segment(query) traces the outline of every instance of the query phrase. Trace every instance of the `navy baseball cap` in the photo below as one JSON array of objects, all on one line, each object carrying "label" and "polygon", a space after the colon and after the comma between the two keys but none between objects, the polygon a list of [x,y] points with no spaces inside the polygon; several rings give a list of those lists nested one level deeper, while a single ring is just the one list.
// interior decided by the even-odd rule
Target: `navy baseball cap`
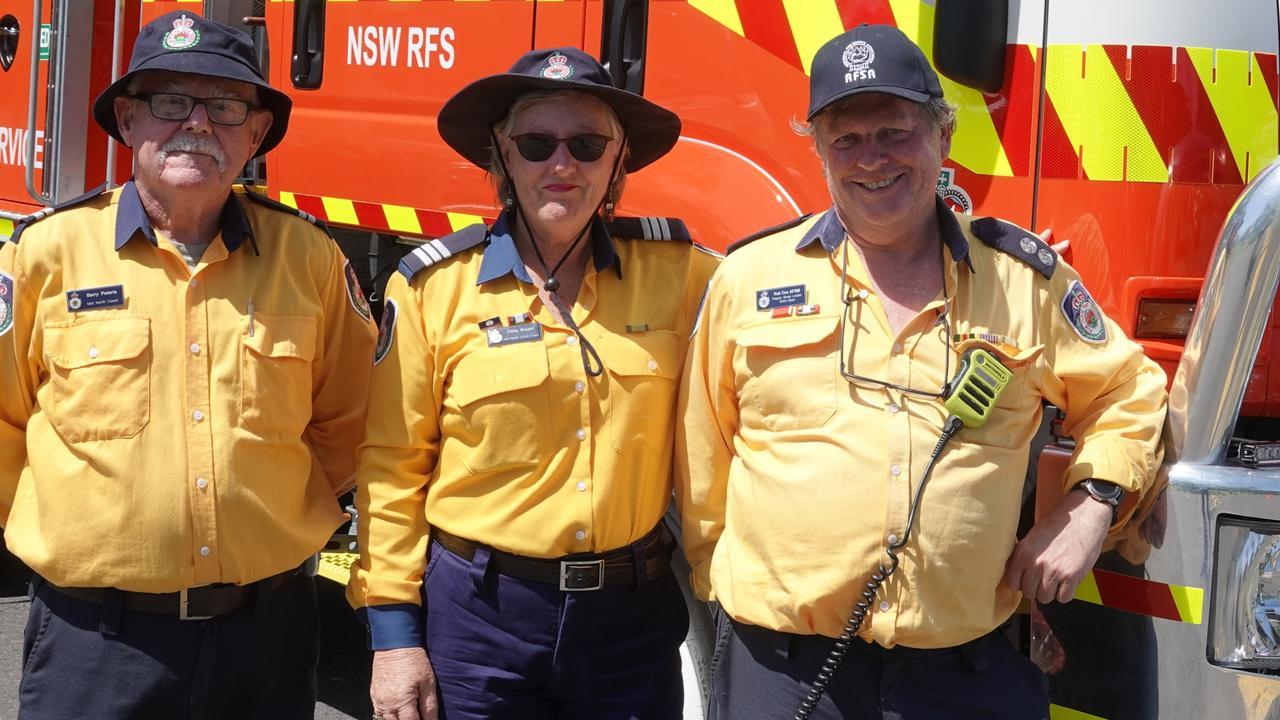
[{"label": "navy baseball cap", "polygon": [[522,55],[507,72],[481,78],[462,88],[442,106],[437,119],[437,127],[443,139],[456,151],[475,165],[487,169],[491,156],[491,127],[506,116],[511,106],[520,96],[533,91],[575,90],[595,96],[611,108],[627,131],[627,140],[631,151],[625,163],[628,172],[636,171],[666,154],[678,141],[682,125],[677,115],[635,93],[615,87],[607,70],[594,58],[576,47],[533,50]]},{"label": "navy baseball cap", "polygon": [[159,17],[141,28],[136,38],[128,72],[104,90],[93,103],[93,115],[98,124],[117,141],[124,142],[117,125],[114,109],[114,99],[124,94],[131,79],[143,71],[169,71],[244,82],[257,87],[260,106],[272,113],[273,122],[255,154],[261,156],[277,145],[285,136],[292,103],[288,96],[270,86],[260,70],[254,45],[248,35],[233,28],[186,11],[175,11]]},{"label": "navy baseball cap", "polygon": [[859,93],[872,92],[890,94],[920,103],[943,96],[939,78],[920,48],[898,29],[892,26],[862,24],[831,39],[818,50],[811,65],[810,104],[806,120],[810,121],[832,104],[842,99]]}]

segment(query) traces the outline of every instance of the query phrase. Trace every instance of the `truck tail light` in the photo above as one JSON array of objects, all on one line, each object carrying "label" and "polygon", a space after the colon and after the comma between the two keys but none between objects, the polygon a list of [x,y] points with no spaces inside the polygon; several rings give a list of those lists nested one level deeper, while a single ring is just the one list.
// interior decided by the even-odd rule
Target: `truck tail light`
[{"label": "truck tail light", "polygon": [[1143,338],[1184,339],[1188,334],[1196,305],[1195,300],[1185,299],[1143,299],[1139,301],[1134,334],[1135,338]]},{"label": "truck tail light", "polygon": [[1217,665],[1248,670],[1280,670],[1280,523],[1223,517],[1219,522],[1210,617],[1209,661]]}]

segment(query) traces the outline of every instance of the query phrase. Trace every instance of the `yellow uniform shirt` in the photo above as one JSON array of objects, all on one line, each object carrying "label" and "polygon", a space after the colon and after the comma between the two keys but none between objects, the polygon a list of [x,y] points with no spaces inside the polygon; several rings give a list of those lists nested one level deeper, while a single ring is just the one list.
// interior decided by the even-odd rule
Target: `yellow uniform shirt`
[{"label": "yellow uniform shirt", "polygon": [[353,478],[355,448],[362,436],[368,377],[376,335],[366,305],[333,240],[302,218],[232,194],[222,212],[219,233],[193,272],[168,241],[157,239],[131,183],[25,227],[12,262],[14,324],[0,340],[0,368],[17,365],[0,387],[0,497],[14,498],[4,523],[6,545],[38,574],[61,586],[111,586],[130,591],[169,592],[206,583],[248,583],[293,568],[321,548],[343,517],[334,495]]},{"label": "yellow uniform shirt", "polygon": [[[615,549],[639,540],[659,522],[670,500],[674,413],[677,385],[699,299],[718,259],[683,240],[645,240],[625,231],[616,242],[599,222],[591,229],[592,258],[571,314],[604,363],[603,375],[587,375],[576,335],[551,318],[519,258],[504,214],[475,249],[449,249],[457,236],[430,243],[415,254],[420,260],[454,255],[416,273],[406,266],[388,282],[386,307],[395,314],[384,320],[371,392],[367,437],[360,456],[358,503],[360,558],[347,593],[354,607],[373,606],[368,615],[376,649],[415,643],[411,618],[395,632],[379,622],[379,610],[418,604],[430,527],[524,556],[545,558]],[[637,227],[633,218],[612,225]]]},{"label": "yellow uniform shirt", "polygon": [[[696,591],[742,622],[788,632],[838,637],[871,573],[881,563],[889,537],[904,532],[912,495],[947,418],[939,400],[914,398],[876,385],[853,386],[838,371],[842,228],[833,211],[745,246],[727,258],[711,281],[686,370],[676,459],[685,544]],[[925,491],[910,543],[900,551],[901,565],[878,596],[860,635],[883,646],[946,647],[967,642],[996,628],[1013,613],[1021,596],[999,584],[1014,545],[1030,442],[1040,423],[1042,399],[1066,410],[1065,430],[1078,441],[1066,486],[1093,476],[1137,492],[1148,484],[1158,466],[1158,439],[1164,416],[1165,376],[1092,302],[1071,269],[1030,233],[986,220],[1027,261],[973,238],[968,217],[940,208],[948,317],[944,322],[942,296],[927,306],[895,336],[856,251],[848,253],[849,321],[845,339],[849,372],[935,393],[943,383],[946,353],[954,376],[961,351],[977,344],[1012,358],[1014,380],[984,427],[962,430],[944,450]],[[772,308],[791,301],[805,304],[775,313]]]}]

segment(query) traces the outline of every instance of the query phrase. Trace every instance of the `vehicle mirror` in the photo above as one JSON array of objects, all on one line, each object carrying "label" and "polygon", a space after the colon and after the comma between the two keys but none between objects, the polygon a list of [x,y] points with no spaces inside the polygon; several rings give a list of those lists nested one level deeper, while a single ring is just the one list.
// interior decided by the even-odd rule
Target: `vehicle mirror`
[{"label": "vehicle mirror", "polygon": [[936,0],[933,57],[936,68],[943,75],[961,84],[989,93],[997,93],[1004,84],[1008,21],[1008,0]]}]

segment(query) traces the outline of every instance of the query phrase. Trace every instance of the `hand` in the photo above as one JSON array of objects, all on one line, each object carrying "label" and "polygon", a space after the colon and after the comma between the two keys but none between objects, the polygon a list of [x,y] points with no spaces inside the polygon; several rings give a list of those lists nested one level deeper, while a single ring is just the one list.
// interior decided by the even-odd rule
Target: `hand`
[{"label": "hand", "polygon": [[1050,246],[1058,255],[1064,255],[1070,246],[1070,241],[1065,239],[1055,243],[1053,240],[1053,232],[1051,228],[1047,228],[1039,234],[1040,239]]},{"label": "hand", "polygon": [[437,705],[435,677],[425,650],[419,647],[374,651],[370,691],[375,716],[380,716],[386,720],[437,720]]},{"label": "hand", "polygon": [[1025,597],[1046,603],[1055,599],[1065,603],[1072,599],[1076,589],[1098,557],[1111,522],[1112,512],[1110,506],[1096,500],[1084,491],[1072,491],[1017,544],[1007,563],[1002,583],[1010,589],[1022,592]]}]

